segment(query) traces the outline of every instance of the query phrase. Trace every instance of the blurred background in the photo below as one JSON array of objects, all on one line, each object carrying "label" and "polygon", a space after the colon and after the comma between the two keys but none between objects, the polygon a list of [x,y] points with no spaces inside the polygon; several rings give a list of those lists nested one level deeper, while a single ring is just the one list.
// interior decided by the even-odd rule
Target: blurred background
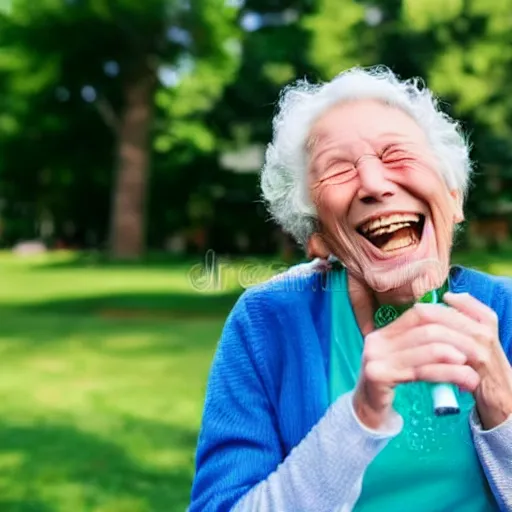
[{"label": "blurred background", "polygon": [[512,275],[512,93],[512,0],[0,0],[0,448],[0,511],[33,512],[112,512],[185,511],[194,469],[194,452],[209,365],[226,316],[243,289],[305,258],[302,252],[270,221],[259,198],[258,177],[280,88],[297,78],[327,80],[351,65],[387,64],[404,78],[419,74],[443,100],[445,111],[461,120],[472,141],[476,172],[467,207],[467,220],[456,247],[455,261],[493,273]]}]

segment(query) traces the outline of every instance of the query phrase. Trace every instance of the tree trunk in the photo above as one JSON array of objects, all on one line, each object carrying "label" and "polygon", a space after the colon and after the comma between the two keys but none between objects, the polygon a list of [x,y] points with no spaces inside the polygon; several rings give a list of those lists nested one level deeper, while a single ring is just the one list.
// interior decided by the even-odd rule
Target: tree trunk
[{"label": "tree trunk", "polygon": [[117,159],[111,209],[110,234],[110,257],[118,259],[139,259],[145,251],[145,228],[146,194],[150,162],[150,133],[153,109],[154,80],[150,72],[143,74],[137,80],[127,83],[125,87],[125,106],[118,125]]}]

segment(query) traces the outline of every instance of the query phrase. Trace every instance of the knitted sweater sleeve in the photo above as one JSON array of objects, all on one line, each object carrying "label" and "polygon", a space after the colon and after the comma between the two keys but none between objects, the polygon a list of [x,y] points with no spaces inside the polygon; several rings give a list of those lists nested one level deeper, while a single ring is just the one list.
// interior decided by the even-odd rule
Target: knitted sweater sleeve
[{"label": "knitted sweater sleeve", "polygon": [[267,375],[258,355],[257,343],[250,343],[261,334],[253,332],[245,304],[242,299],[236,305],[226,323],[210,372],[196,457],[196,469],[189,512],[248,511],[280,512],[287,510],[324,512],[338,510],[351,510],[359,495],[364,473],[368,465],[402,427],[402,420],[397,414],[382,432],[374,432],[364,428],[358,421],[353,411],[351,393],[342,396],[332,405],[304,439],[286,456],[283,451],[276,415],[266,388]]},{"label": "knitted sweater sleeve", "polygon": [[[483,430],[477,411],[474,409],[470,417],[470,424],[476,449],[489,483],[502,511],[512,511],[512,415],[501,424],[490,430]],[[501,277],[497,287],[493,290],[496,302],[494,306],[499,318],[499,330],[500,340],[508,359],[512,364],[512,279]]]},{"label": "knitted sweater sleeve", "polygon": [[488,481],[501,510],[506,511],[512,511],[512,414],[505,422],[490,430],[483,430],[475,408],[470,417],[470,423],[476,449],[480,459]]}]

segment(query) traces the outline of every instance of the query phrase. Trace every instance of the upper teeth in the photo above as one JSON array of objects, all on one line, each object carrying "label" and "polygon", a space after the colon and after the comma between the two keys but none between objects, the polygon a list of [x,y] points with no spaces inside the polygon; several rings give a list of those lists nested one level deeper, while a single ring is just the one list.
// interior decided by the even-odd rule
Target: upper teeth
[{"label": "upper teeth", "polygon": [[372,233],[372,235],[378,235],[397,230],[410,225],[411,222],[419,222],[420,218],[420,214],[408,213],[406,214],[393,214],[379,217],[379,218],[370,220],[362,225],[360,229],[365,234]]}]

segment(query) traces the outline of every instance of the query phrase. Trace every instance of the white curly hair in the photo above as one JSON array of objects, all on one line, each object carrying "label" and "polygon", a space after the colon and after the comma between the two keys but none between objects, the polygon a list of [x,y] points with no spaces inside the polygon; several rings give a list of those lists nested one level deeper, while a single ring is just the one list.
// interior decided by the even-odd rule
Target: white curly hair
[{"label": "white curly hair", "polygon": [[305,80],[300,80],[284,88],[279,99],[277,112],[273,120],[273,138],[267,149],[260,182],[263,199],[272,218],[301,245],[305,246],[316,227],[316,212],[310,198],[307,183],[308,152],[307,147],[309,132],[316,119],[330,107],[340,102],[361,99],[376,99],[402,109],[412,117],[424,131],[439,162],[439,169],[448,187],[459,192],[465,198],[469,185],[472,167],[469,155],[469,146],[459,123],[440,110],[439,102],[421,80],[417,78],[402,81],[385,65],[367,68],[355,67],[343,72],[327,83],[312,84]]}]

